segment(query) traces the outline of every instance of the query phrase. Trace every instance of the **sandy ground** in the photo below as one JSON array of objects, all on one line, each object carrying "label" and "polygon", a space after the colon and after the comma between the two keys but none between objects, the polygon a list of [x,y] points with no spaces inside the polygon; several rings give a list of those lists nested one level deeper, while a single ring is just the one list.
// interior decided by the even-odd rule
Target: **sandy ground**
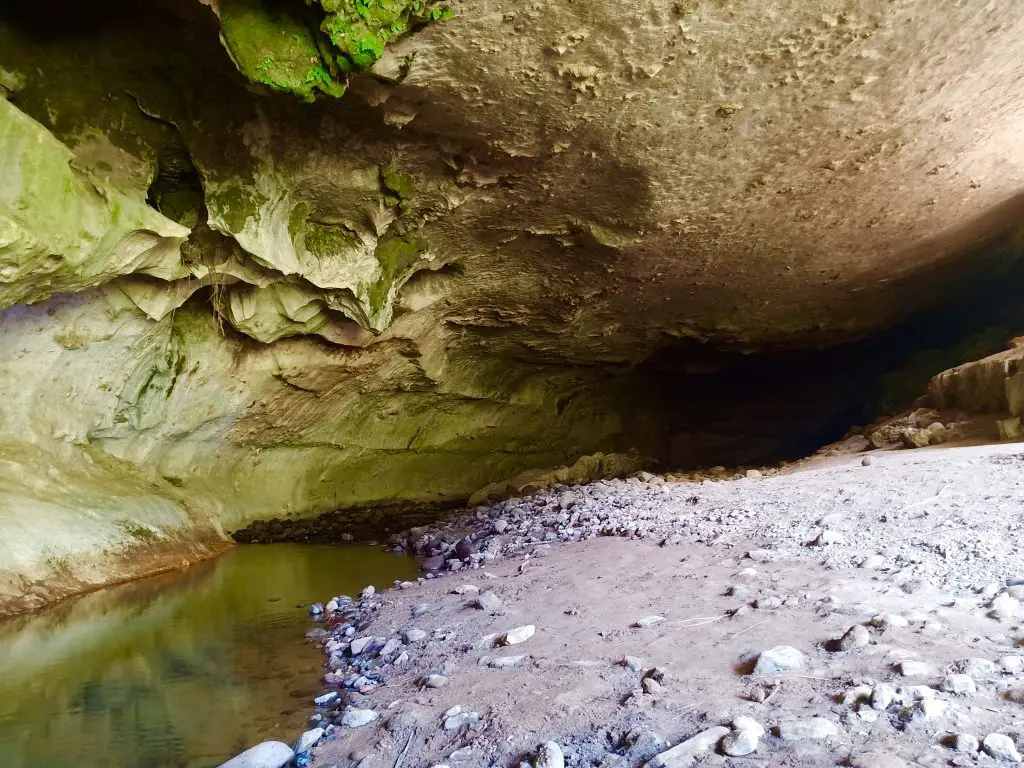
[{"label": "sandy ground", "polygon": [[[344,689],[335,707],[321,708],[322,717],[340,724],[346,710],[371,710],[379,717],[363,728],[333,727],[314,752],[314,766],[518,766],[522,760],[541,768],[559,764],[534,757],[541,742],[556,741],[568,766],[712,765],[814,766],[1011,765],[1024,742],[1024,608],[1024,555],[1018,547],[1024,489],[1024,445],[1003,445],[873,453],[869,467],[858,456],[817,460],[794,472],[716,482],[614,481],[548,492],[474,511],[401,540],[424,555],[449,549],[470,533],[475,551],[452,572],[370,597],[361,606],[375,617],[347,638],[344,623],[328,621],[339,682],[370,670],[377,679],[358,692]],[[784,645],[799,651],[794,668],[753,671],[763,651]],[[717,725],[707,750],[654,757]],[[716,734],[757,743],[752,753],[729,757]],[[445,713],[457,705],[479,719],[448,731]],[[859,624],[864,645],[840,652],[834,641]],[[536,633],[520,644],[502,647],[502,634],[527,625]],[[476,593],[491,590],[501,602],[490,611],[475,606]],[[754,719],[767,733],[750,737],[750,724],[731,725],[739,715]],[[493,668],[491,659],[522,655],[515,667]],[[353,657],[351,639],[379,638]],[[650,627],[633,626],[649,615],[664,618]],[[1010,739],[989,738],[982,750],[973,742],[996,732]],[[411,628],[427,635],[402,642]]]}]

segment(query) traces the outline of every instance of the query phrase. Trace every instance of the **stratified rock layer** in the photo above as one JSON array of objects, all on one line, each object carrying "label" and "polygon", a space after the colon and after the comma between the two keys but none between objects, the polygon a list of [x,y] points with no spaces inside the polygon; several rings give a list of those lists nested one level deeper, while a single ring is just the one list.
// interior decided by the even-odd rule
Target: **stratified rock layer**
[{"label": "stratified rock layer", "polygon": [[74,589],[167,565],[152,553],[204,554],[224,544],[224,531],[274,516],[306,516],[357,505],[455,502],[486,486],[601,452],[701,461],[705,441],[674,433],[652,395],[680,388],[664,377],[656,387],[636,366],[671,347],[673,372],[697,376],[716,364],[714,354],[810,348],[860,337],[948,296],[967,275],[995,268],[1017,253],[1024,169],[1014,149],[1024,118],[1019,51],[1024,19],[998,4],[894,2],[668,2],[557,4],[406,1],[166,0],[158,3],[5,8],[0,17],[0,337],[3,363],[0,452],[8,463],[0,537],[17,543],[0,554],[0,610],[31,605]]}]

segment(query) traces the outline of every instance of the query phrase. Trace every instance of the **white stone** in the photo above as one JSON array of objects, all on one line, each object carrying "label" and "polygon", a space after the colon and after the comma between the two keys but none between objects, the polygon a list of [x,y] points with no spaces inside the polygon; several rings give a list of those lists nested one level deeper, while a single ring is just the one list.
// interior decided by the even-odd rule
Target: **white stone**
[{"label": "white stone", "polygon": [[288,745],[277,741],[266,741],[251,748],[222,764],[218,768],[283,768],[292,762],[295,753]]},{"label": "white stone", "polygon": [[877,628],[891,629],[896,628],[903,628],[909,626],[909,620],[898,614],[884,614],[872,618],[870,623]]},{"label": "white stone", "polygon": [[426,688],[435,689],[441,688],[448,684],[448,679],[446,676],[438,674],[431,674],[426,677],[424,684]]},{"label": "white stone", "polygon": [[342,715],[342,725],[351,728],[357,728],[365,726],[377,720],[379,716],[378,713],[372,710],[355,708],[350,707],[345,710]]},{"label": "white stone", "polygon": [[960,733],[955,736],[954,743],[954,749],[959,752],[972,753],[976,753],[980,748],[980,742],[975,736],[965,733]]},{"label": "white stone", "polygon": [[907,660],[898,663],[896,666],[901,675],[908,677],[916,677],[927,676],[933,673],[932,666],[924,662]]},{"label": "white stone", "polygon": [[976,679],[986,677],[995,674],[996,670],[996,666],[991,660],[975,657],[966,659],[959,660],[952,665],[953,670],[958,673],[964,674]]},{"label": "white stone", "polygon": [[503,656],[495,657],[489,660],[488,666],[492,668],[499,669],[510,668],[518,665],[525,657],[525,655],[514,655],[512,656]]},{"label": "white stone", "polygon": [[927,698],[919,701],[915,704],[911,714],[913,719],[931,720],[945,716],[948,709],[948,702],[933,698]]},{"label": "white stone", "polygon": [[835,544],[841,543],[843,539],[842,535],[837,531],[830,529],[824,529],[817,537],[814,541],[815,546],[829,546]]},{"label": "white stone", "polygon": [[968,674],[952,674],[946,676],[942,681],[940,685],[940,689],[948,693],[952,693],[960,695],[974,694],[977,690],[974,680]]},{"label": "white stone", "polygon": [[861,561],[860,566],[862,568],[872,570],[877,570],[882,568],[885,563],[885,558],[876,554],[867,557]]},{"label": "white stone", "polygon": [[535,632],[535,625],[527,625],[515,628],[505,633],[501,640],[502,644],[508,646],[519,644],[528,640],[534,636]]},{"label": "white stone", "polygon": [[325,728],[317,727],[303,733],[296,742],[294,749],[295,754],[300,754],[309,750],[323,738],[325,732]]},{"label": "white stone", "polygon": [[469,584],[465,584],[455,588],[451,592],[452,594],[465,595],[475,595],[479,594],[479,587]]},{"label": "white stone", "polygon": [[658,615],[651,615],[642,618],[633,623],[633,628],[648,628],[662,623],[665,621],[665,617]]},{"label": "white stone", "polygon": [[759,737],[764,736],[765,732],[764,727],[759,722],[748,716],[738,716],[732,720],[731,725],[734,730],[747,730],[755,732]]},{"label": "white stone", "polygon": [[777,646],[761,653],[753,671],[755,675],[777,674],[802,668],[805,660],[804,654],[791,646]]},{"label": "white stone", "polygon": [[414,643],[423,640],[427,637],[427,633],[425,631],[418,629],[408,629],[402,634],[407,643]]},{"label": "white stone", "polygon": [[1024,656],[1012,656],[1008,655],[1000,658],[999,663],[1001,668],[1006,672],[1012,674],[1017,674],[1024,671]]},{"label": "white stone", "polygon": [[737,757],[748,755],[754,752],[758,747],[761,735],[754,730],[744,729],[739,729],[733,731],[722,738],[720,744],[720,749],[725,755]]},{"label": "white stone", "polygon": [[875,686],[872,692],[870,702],[872,709],[879,711],[885,711],[892,703],[896,697],[896,690],[889,684],[882,683]]},{"label": "white stone", "polygon": [[990,602],[989,616],[1001,621],[1007,621],[1011,620],[1017,616],[1020,605],[1012,596],[1005,592],[1003,592]]},{"label": "white stone", "polygon": [[795,741],[811,739],[818,740],[836,737],[839,733],[839,729],[836,724],[824,718],[817,717],[804,720],[797,720],[779,724],[777,730],[779,737],[785,741]]},{"label": "white stone", "polygon": [[331,691],[314,699],[314,704],[318,706],[327,706],[335,701],[339,695],[337,691]]},{"label": "white stone", "polygon": [[553,741],[549,741],[542,744],[538,749],[536,758],[534,760],[534,768],[565,768],[565,760],[563,752],[560,746]]},{"label": "white stone", "polygon": [[1004,734],[994,733],[985,737],[982,742],[982,748],[987,754],[995,759],[1013,763],[1020,763],[1022,759],[1012,739]]},{"label": "white stone", "polygon": [[645,768],[690,768],[709,751],[715,747],[721,739],[731,732],[728,728],[719,726],[708,729],[656,756],[645,764]]}]

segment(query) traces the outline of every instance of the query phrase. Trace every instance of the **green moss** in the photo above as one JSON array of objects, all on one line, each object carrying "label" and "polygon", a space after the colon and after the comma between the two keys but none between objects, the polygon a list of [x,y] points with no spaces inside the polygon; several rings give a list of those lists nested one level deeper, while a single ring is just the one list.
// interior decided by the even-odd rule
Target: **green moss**
[{"label": "green moss", "polygon": [[403,201],[407,201],[414,197],[416,190],[416,180],[413,176],[392,169],[381,168],[381,185],[383,189],[385,201],[388,205],[399,206]]},{"label": "green moss", "polygon": [[344,71],[360,71],[368,69],[382,56],[386,45],[409,32],[428,24],[450,18],[453,14],[448,6],[427,0],[317,0],[327,15],[320,26],[338,52],[337,66]]},{"label": "green moss", "polygon": [[315,27],[317,19],[309,17],[310,11],[293,0],[222,0],[220,14],[223,41],[239,70],[252,81],[294,94],[306,101],[313,101],[317,93],[340,97],[347,88],[332,61],[333,56],[322,54]]},{"label": "green moss", "polygon": [[310,211],[310,206],[304,202],[300,202],[293,208],[289,217],[288,228],[289,234],[294,243],[303,232],[307,217]]},{"label": "green moss", "polygon": [[260,206],[267,202],[267,197],[254,188],[239,181],[232,181],[207,192],[207,205],[213,218],[223,223],[231,233],[238,233],[244,230],[247,221],[251,218],[258,220]]},{"label": "green moss", "polygon": [[357,237],[351,232],[343,227],[319,224],[314,222],[307,221],[303,239],[304,246],[310,253],[319,258],[335,258],[359,245]]},{"label": "green moss", "polygon": [[382,270],[381,276],[368,290],[368,296],[371,308],[375,311],[379,311],[385,306],[392,288],[395,284],[403,281],[412,273],[412,268],[428,248],[428,242],[423,238],[414,234],[399,235],[386,235],[379,240],[374,254]]}]

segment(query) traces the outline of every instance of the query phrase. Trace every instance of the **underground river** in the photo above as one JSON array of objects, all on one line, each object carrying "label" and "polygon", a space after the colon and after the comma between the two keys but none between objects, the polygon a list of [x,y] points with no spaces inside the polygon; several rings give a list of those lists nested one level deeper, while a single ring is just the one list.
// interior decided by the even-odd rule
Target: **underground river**
[{"label": "underground river", "polygon": [[7,768],[179,767],[209,768],[264,739],[293,742],[313,711],[312,698],[322,692],[323,656],[304,637],[313,626],[306,605],[339,594],[354,594],[370,583],[379,588],[416,574],[415,561],[369,547],[285,544],[243,546],[185,571],[121,585],[62,602],[45,611],[0,622],[0,766]]}]

